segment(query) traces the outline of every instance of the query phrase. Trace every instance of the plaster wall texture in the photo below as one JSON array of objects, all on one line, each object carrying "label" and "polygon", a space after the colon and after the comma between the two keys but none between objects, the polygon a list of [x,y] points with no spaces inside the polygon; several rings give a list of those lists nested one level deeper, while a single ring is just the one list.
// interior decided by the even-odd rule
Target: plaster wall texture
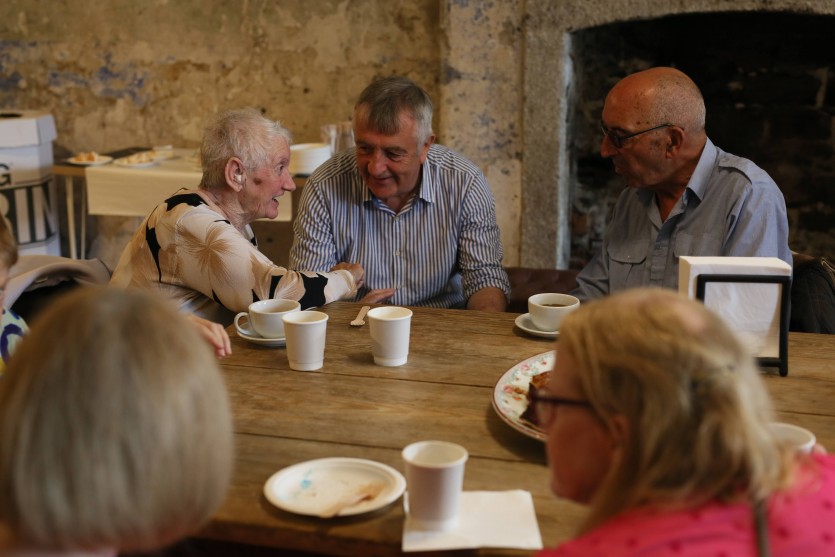
[{"label": "plaster wall texture", "polygon": [[400,6],[390,2],[333,0],[275,2],[267,0],[228,2],[221,0],[61,0],[49,2],[10,1],[0,5],[0,38],[2,42],[0,106],[49,109],[55,116],[59,134],[58,144],[68,150],[89,149],[107,150],[138,144],[198,145],[206,116],[229,107],[256,106],[288,126],[299,141],[319,141],[319,125],[349,118],[357,94],[373,77],[394,73],[407,73],[435,95],[439,51],[437,38],[438,0],[419,0]]},{"label": "plaster wall texture", "polygon": [[[172,144],[185,147],[198,146],[206,116],[224,108],[255,106],[293,130],[295,142],[319,141],[321,124],[349,120],[357,94],[374,78],[395,73],[409,76],[427,89],[436,104],[435,128],[439,141],[465,154],[482,167],[496,196],[507,264],[518,263],[521,174],[521,41],[522,1],[418,0],[406,3],[383,0],[244,0],[238,3],[219,0],[56,0],[48,3],[13,0],[0,4],[0,108],[42,109],[54,114],[59,134],[55,146],[57,158],[82,150],[108,151],[136,145]],[[104,236],[124,236],[136,223],[100,218],[92,225]],[[113,249],[94,244],[92,252],[114,263],[122,244]]]}]

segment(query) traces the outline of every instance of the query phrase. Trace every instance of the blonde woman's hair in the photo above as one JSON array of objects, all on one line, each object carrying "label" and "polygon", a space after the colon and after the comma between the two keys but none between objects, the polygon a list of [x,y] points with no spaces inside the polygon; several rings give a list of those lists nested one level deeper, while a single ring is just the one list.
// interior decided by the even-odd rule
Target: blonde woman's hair
[{"label": "blonde woman's hair", "polygon": [[702,305],[667,290],[638,288],[587,304],[564,319],[557,349],[569,351],[577,365],[578,387],[605,425],[615,432],[614,416],[624,417],[627,427],[619,458],[592,500],[589,515],[581,530],[585,532],[624,510],[644,505],[671,507],[696,505],[709,500],[727,501],[740,497],[761,498],[789,484],[790,450],[778,446],[767,425],[774,419],[771,404],[753,358],[721,319]]},{"label": "blonde woman's hair", "polygon": [[192,531],[204,523],[224,498],[231,471],[233,444],[228,395],[211,349],[189,321],[166,303],[144,292],[86,286],[59,299],[36,319],[28,336],[21,342],[0,384],[0,523],[12,533],[17,547],[56,551],[104,549],[139,551],[158,548]]}]

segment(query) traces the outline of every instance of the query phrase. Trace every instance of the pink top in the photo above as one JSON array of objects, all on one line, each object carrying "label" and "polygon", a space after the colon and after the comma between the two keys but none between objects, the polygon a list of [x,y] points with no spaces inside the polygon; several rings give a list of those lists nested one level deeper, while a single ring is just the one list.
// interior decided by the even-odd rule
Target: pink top
[{"label": "pink top", "polygon": [[[713,502],[696,509],[670,512],[654,511],[644,508],[624,513],[613,518],[584,535],[554,549],[541,551],[536,557],[594,556],[599,557],[753,557],[757,555],[754,520],[751,505],[742,503],[724,504]],[[794,488],[770,497],[767,508],[769,536],[772,557],[819,557],[835,555],[835,455],[816,455],[812,458],[817,465],[804,466]]]}]

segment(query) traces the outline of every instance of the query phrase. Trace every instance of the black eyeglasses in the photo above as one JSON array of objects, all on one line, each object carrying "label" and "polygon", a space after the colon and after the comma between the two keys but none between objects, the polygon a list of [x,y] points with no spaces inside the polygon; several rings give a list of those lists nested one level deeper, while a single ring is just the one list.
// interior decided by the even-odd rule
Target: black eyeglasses
[{"label": "black eyeglasses", "polygon": [[675,124],[666,123],[647,129],[629,134],[625,135],[619,135],[614,132],[601,123],[601,129],[606,137],[607,136],[616,149],[622,149],[624,141],[646,133],[667,127],[671,127]]},{"label": "black eyeglasses", "polygon": [[558,405],[566,405],[591,408],[591,403],[586,400],[570,399],[546,395],[537,390],[531,393],[531,401],[537,421],[540,427],[547,428],[552,422],[554,418],[556,409]]}]

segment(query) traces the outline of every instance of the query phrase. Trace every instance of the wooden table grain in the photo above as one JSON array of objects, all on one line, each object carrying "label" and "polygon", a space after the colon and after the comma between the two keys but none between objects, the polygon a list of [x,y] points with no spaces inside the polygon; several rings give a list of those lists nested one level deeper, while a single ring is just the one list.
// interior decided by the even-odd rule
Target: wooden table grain
[{"label": "wooden table grain", "polygon": [[[269,504],[262,492],[265,481],[277,470],[305,460],[337,456],[373,459],[403,471],[400,450],[413,441],[428,439],[446,440],[466,446],[470,454],[465,473],[464,490],[527,490],[532,494],[544,545],[549,548],[571,537],[584,513],[583,507],[551,496],[543,444],[519,433],[500,420],[492,406],[493,388],[504,373],[520,361],[554,348],[554,341],[529,336],[514,326],[516,314],[413,308],[409,362],[393,369],[374,365],[371,354],[368,326],[358,328],[348,325],[362,305],[340,301],[321,308],[329,315],[324,367],[316,372],[290,371],[285,349],[253,345],[239,338],[232,327],[233,355],[222,362],[235,418],[236,452],[235,474],[226,500],[200,535],[205,538],[321,554],[385,556],[400,555],[404,516],[401,501],[366,515],[325,520],[288,513]],[[764,377],[781,419],[812,429],[825,446],[835,447],[835,336],[790,333],[789,341],[789,374],[786,378],[766,370]],[[472,550],[477,555],[521,555],[529,552],[494,549]]]}]

